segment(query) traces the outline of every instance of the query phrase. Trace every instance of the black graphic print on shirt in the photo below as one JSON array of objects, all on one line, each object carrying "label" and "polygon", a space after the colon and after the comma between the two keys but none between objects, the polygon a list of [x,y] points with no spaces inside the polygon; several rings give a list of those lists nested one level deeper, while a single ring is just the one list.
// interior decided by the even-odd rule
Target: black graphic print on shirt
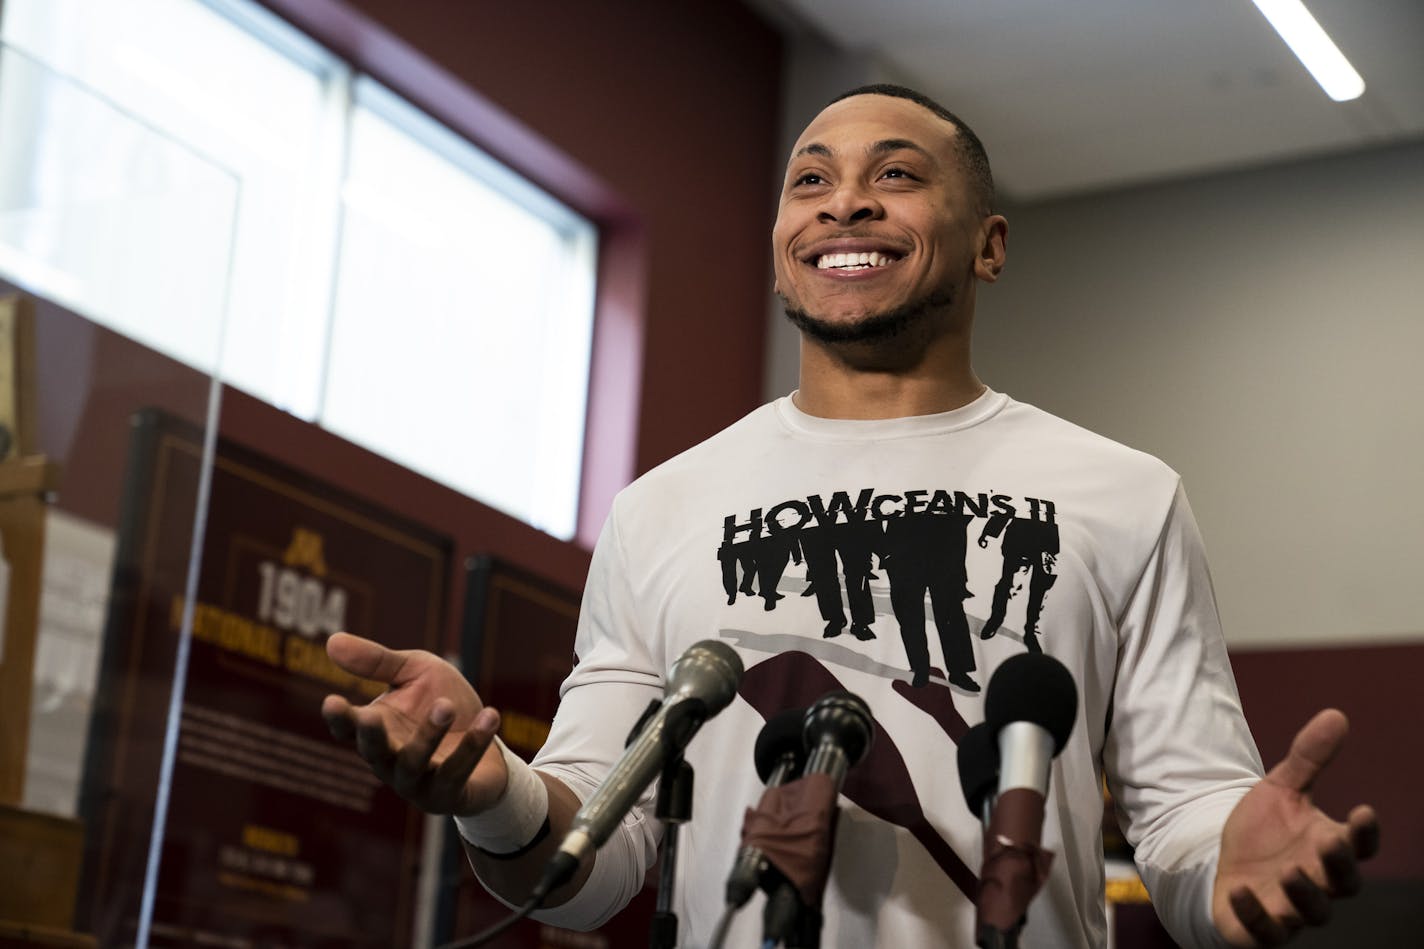
[{"label": "black graphic print on shirt", "polygon": [[937,489],[884,492],[866,488],[786,500],[771,506],[725,516],[718,554],[722,585],[731,606],[742,596],[760,597],[767,612],[776,609],[790,567],[803,568],[806,582],[799,596],[815,596],[827,639],[847,633],[860,641],[873,640],[876,612],[872,582],[888,586],[889,610],[898,626],[915,687],[927,685],[931,671],[926,604],[927,597],[949,682],[975,692],[980,689],[970,676],[976,666],[964,601],[972,597],[967,566],[971,542],[986,550],[997,540],[1002,563],[989,614],[978,631],[981,638],[991,638],[1003,628],[1010,599],[1027,584],[1022,636],[1026,649],[1040,652],[1041,618],[1047,594],[1056,580],[1054,568],[1059,552],[1057,508],[1053,500]]}]

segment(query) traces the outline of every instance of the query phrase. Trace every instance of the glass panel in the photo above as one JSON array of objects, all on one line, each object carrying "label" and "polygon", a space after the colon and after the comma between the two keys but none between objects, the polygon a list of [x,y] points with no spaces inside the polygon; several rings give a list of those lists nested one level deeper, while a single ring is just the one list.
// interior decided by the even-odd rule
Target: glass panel
[{"label": "glass panel", "polygon": [[[127,0],[119,4],[89,0],[4,0],[5,41],[104,94],[147,125],[214,158],[241,178],[242,186],[222,373],[227,382],[310,419],[319,393],[308,367],[320,364],[329,306],[344,120],[346,67],[288,25],[254,4],[196,0]],[[204,371],[213,371],[213,348],[207,340],[193,339],[184,299],[147,300],[130,290],[124,258],[88,255],[73,260],[70,272],[83,274],[90,293],[83,302],[90,317]],[[51,137],[45,167],[65,168],[94,158],[87,154],[88,130],[71,125],[76,142]],[[204,248],[150,247],[151,236],[134,232],[133,243],[184,273],[207,255]],[[179,206],[171,210],[201,216],[205,208]],[[128,163],[141,168],[143,156],[132,155]]]},{"label": "glass panel", "polygon": [[[590,223],[371,80],[352,81],[348,68],[273,14],[246,0],[4,0],[3,29],[7,42],[107,95],[152,128],[215,158],[242,180],[220,375],[231,384],[565,539],[574,534],[581,469],[597,239]],[[186,317],[191,304],[180,293],[156,302],[137,291],[128,255],[96,252],[126,228],[132,253],[153,253],[200,286],[210,279],[195,261],[210,259],[204,248],[152,245],[169,227],[144,234],[126,224],[127,209],[102,194],[103,180],[78,173],[89,160],[90,131],[72,123],[47,133],[50,152],[24,156],[37,167],[89,182],[111,206],[85,219],[101,233],[23,234],[1,266],[97,321],[204,371],[213,371],[215,346]],[[25,254],[57,240],[64,267],[51,273]],[[117,143],[135,168],[153,164],[130,143]],[[196,201],[167,209],[199,219],[209,211]]]},{"label": "glass panel", "polygon": [[100,946],[133,944],[146,929],[145,884],[155,879],[148,854],[167,786],[165,761],[177,745],[170,705],[189,641],[183,594],[195,577],[194,537],[203,522],[201,498],[210,473],[206,437],[214,423],[216,382],[168,355],[214,366],[222,335],[238,184],[233,176],[112,105],[107,98],[7,46],[0,46],[0,533],[4,555],[0,567],[0,839],[24,852],[25,874],[8,873],[0,900],[0,934],[26,924],[95,932]]},{"label": "glass panel", "polygon": [[321,425],[566,540],[575,532],[592,321],[595,236],[591,226],[373,83],[361,82],[353,115],[334,315]]}]

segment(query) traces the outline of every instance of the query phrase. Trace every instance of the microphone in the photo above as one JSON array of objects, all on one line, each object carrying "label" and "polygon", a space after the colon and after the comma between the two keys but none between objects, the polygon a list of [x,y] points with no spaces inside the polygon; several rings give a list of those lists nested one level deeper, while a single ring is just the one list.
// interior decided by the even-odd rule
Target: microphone
[{"label": "microphone", "polygon": [[860,761],[870,748],[874,734],[874,721],[866,702],[848,691],[833,691],[815,702],[806,712],[803,733],[807,754],[803,775],[806,803],[804,810],[817,819],[816,834],[795,852],[782,855],[791,859],[776,866],[786,878],[770,892],[764,912],[764,940],[774,945],[783,942],[788,946],[801,947],[818,946],[821,923],[820,903],[830,868],[830,856],[837,809],[835,803],[849,769]]},{"label": "microphone", "polygon": [[1013,657],[1001,664],[992,676],[985,701],[986,722],[996,735],[1000,759],[999,794],[1017,788],[1033,789],[1042,797],[1047,792],[1051,759],[1061,752],[1071,733],[1077,710],[1077,690],[1070,673],[1059,661],[1043,653],[1025,653]]},{"label": "microphone", "polygon": [[735,696],[744,668],[735,650],[721,641],[703,640],[689,647],[671,668],[665,688],[663,702],[649,716],[600,786],[573,817],[571,826],[545,873],[545,879],[555,879],[549,890],[567,880],[582,861],[605,843],[641,794],[661,772],[665,763],[679,755],[702,724],[727,706]]},{"label": "microphone", "polygon": [[861,698],[847,691],[834,691],[822,697],[807,710],[804,721],[804,739],[807,750],[805,774],[825,774],[830,776],[838,794],[844,781],[846,772],[863,758],[872,743],[874,732],[873,718],[867,705]]},{"label": "microphone", "polygon": [[999,779],[999,749],[994,729],[986,722],[981,722],[968,730],[958,743],[957,750],[958,775],[968,809],[987,826],[990,822],[995,793]]},{"label": "microphone", "polygon": [[806,754],[803,732],[806,709],[794,708],[784,710],[769,720],[759,734],[754,747],[754,762],[759,778],[769,787],[778,786],[800,775],[805,762]]},{"label": "microphone", "polygon": [[978,909],[977,941],[980,946],[1014,946],[1029,902],[1047,877],[1052,855],[1040,847],[1051,760],[1061,751],[1070,736],[1077,713],[1077,689],[1067,668],[1046,653],[1019,654],[1002,663],[991,678],[985,700],[986,723],[996,736],[999,755],[997,794],[984,843],[984,859]]},{"label": "microphone", "polygon": [[[806,755],[803,734],[806,709],[785,709],[768,720],[757,737],[754,749],[754,760],[758,775],[768,788],[776,788],[801,775]],[[765,852],[759,847],[749,844],[743,846],[727,881],[725,895],[726,903],[733,907],[742,907],[756,890],[768,862]]]}]

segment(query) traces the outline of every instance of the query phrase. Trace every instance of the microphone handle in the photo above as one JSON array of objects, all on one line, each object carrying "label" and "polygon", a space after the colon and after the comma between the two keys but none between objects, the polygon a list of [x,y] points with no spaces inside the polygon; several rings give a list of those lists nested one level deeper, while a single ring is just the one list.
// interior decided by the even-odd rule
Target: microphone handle
[{"label": "microphone handle", "polygon": [[1030,788],[1046,795],[1049,782],[1049,772],[1055,749],[1053,735],[1040,725],[1025,721],[1016,721],[1003,725],[998,736],[1000,755],[1000,775],[998,789],[1000,794],[1013,788]]},{"label": "microphone handle", "polygon": [[803,773],[808,774],[819,773],[828,775],[832,778],[836,791],[840,791],[850,764],[849,760],[845,752],[835,741],[823,740],[811,750],[807,758]]},{"label": "microphone handle", "polygon": [[[768,900],[764,910],[763,932],[767,938],[774,938],[789,949],[816,949],[820,944],[820,936],[823,916],[819,905],[805,905],[789,880],[782,879],[768,894]],[[851,763],[843,748],[829,736],[810,749],[802,775],[824,774],[830,777],[837,794],[842,787]]]},{"label": "microphone handle", "polygon": [[575,815],[560,850],[581,862],[604,844],[642,793],[660,773],[670,751],[680,751],[707,717],[706,703],[695,697],[675,702],[666,702],[649,720],[600,786]]},{"label": "microphone handle", "polygon": [[797,759],[795,753],[788,753],[781,756],[765,783],[765,787],[776,787],[786,783],[790,778],[797,766]]},{"label": "microphone handle", "polygon": [[[829,778],[833,792],[827,833],[833,836],[838,810],[833,796],[839,794],[849,768],[863,758],[873,740],[874,724],[870,711],[862,699],[848,692],[834,692],[822,697],[808,710],[804,730],[810,746],[802,776],[823,775]],[[826,876],[810,881],[816,889],[811,906],[801,902],[801,897],[789,880],[783,879],[769,893],[763,919],[764,938],[773,945],[782,943],[791,949],[815,949],[819,948],[822,919],[820,903]]]},{"label": "microphone handle", "polygon": [[1029,903],[1042,884],[1036,853],[1040,845],[1055,742],[1052,734],[1040,725],[1022,720],[1006,723],[999,731],[1000,775],[992,806],[986,799],[985,810],[990,817],[986,823],[981,890],[976,901],[976,944],[983,949],[1016,949]]},{"label": "microphone handle", "polygon": [[[766,857],[760,848],[750,845],[746,845],[741,848],[726,885],[726,903],[738,907],[743,906],[758,887],[766,862]],[[786,783],[796,769],[797,759],[793,752],[780,757],[765,783],[769,789]]]}]

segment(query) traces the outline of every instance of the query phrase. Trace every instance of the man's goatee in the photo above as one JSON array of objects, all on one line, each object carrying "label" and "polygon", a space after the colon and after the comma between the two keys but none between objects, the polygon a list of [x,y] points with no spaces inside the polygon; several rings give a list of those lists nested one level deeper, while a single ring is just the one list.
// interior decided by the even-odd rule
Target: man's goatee
[{"label": "man's goatee", "polygon": [[823,343],[873,343],[893,340],[924,325],[932,311],[951,306],[954,299],[953,287],[949,287],[882,313],[873,313],[847,324],[838,324],[813,315],[802,309],[786,304],[785,313],[789,320],[810,338]]}]

